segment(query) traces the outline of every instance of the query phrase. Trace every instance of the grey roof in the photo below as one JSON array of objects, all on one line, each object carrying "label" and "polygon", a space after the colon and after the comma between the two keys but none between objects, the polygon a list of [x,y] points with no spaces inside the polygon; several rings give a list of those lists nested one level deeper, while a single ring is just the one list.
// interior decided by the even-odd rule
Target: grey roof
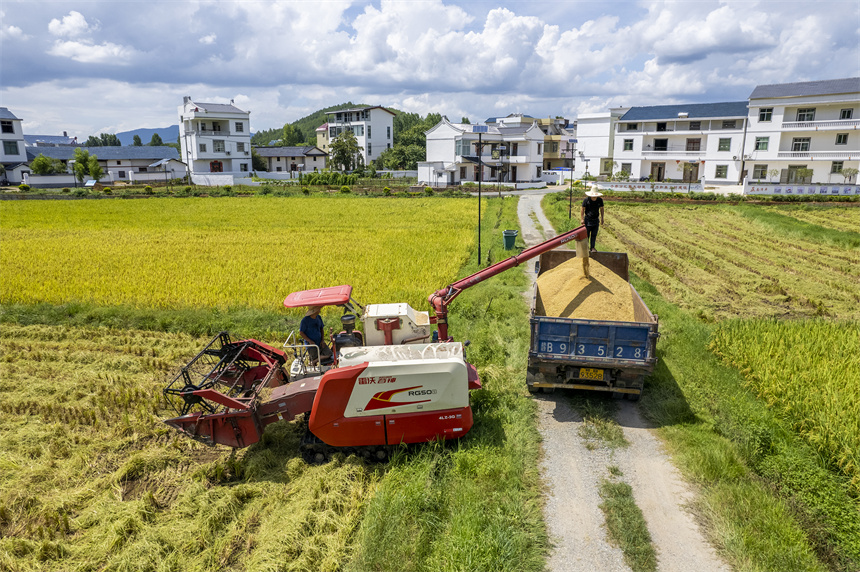
[{"label": "grey roof", "polygon": [[44,135],[30,135],[24,134],[24,140],[27,145],[35,145],[39,144],[50,145],[75,145],[76,139],[66,136]]},{"label": "grey roof", "polygon": [[833,95],[855,93],[860,93],[860,77],[850,78],[779,84],[760,85],[755,88],[748,99],[755,99],[824,95]]},{"label": "grey roof", "polygon": [[194,106],[201,108],[209,112],[243,113],[248,113],[240,109],[231,104],[208,103],[198,102],[193,102]]},{"label": "grey roof", "polygon": [[157,161],[149,165],[149,167],[155,167],[163,165],[168,164],[172,161],[178,162],[179,163],[185,165],[185,163],[177,159],[171,158],[165,158]]},{"label": "grey roof", "polygon": [[6,119],[21,120],[18,118],[11,112],[5,107],[0,107],[0,119]]},{"label": "grey roof", "polygon": [[293,157],[306,155],[310,156],[317,155],[325,155],[327,154],[316,146],[284,146],[282,147],[254,147],[255,152],[262,157],[280,157],[289,156]]},{"label": "grey roof", "polygon": [[516,126],[504,127],[500,127],[496,128],[498,132],[502,135],[522,134],[531,129],[532,125],[518,125]]},{"label": "grey roof", "polygon": [[[147,160],[156,161],[160,159],[174,159],[179,160],[179,152],[174,147],[166,146],[109,146],[105,147],[84,147],[91,155],[96,155],[99,160],[107,161],[112,160]],[[26,147],[28,161],[33,161],[40,153],[46,157],[64,160],[74,159],[75,150],[82,147]]]},{"label": "grey roof", "polygon": [[687,119],[699,119],[729,117],[746,117],[748,113],[748,101],[734,102],[709,103],[697,104],[685,104],[639,107],[632,107],[624,115],[619,118],[620,122],[639,121],[668,120],[677,120],[680,113],[687,113]]}]

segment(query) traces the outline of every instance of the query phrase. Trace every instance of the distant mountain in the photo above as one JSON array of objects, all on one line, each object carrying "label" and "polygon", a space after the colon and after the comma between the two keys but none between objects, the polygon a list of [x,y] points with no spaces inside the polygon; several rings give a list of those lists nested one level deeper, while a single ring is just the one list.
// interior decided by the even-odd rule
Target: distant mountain
[{"label": "distant mountain", "polygon": [[116,134],[123,146],[129,146],[133,144],[133,137],[138,134],[143,145],[147,145],[150,141],[153,134],[158,133],[164,143],[176,143],[179,136],[179,125],[173,125],[165,128],[141,128],[134,130],[122,132]]}]

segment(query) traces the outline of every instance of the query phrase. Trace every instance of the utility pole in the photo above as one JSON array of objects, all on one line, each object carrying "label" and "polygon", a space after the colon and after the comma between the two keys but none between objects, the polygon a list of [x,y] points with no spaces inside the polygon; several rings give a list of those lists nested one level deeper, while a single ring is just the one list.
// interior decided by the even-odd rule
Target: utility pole
[{"label": "utility pole", "polygon": [[481,209],[482,187],[482,173],[483,169],[482,154],[482,134],[488,131],[488,126],[484,125],[472,125],[472,133],[478,133],[478,138],[477,149],[478,155],[477,159],[478,167],[478,192],[479,196],[478,205],[478,260],[479,266],[482,265],[481,258]]}]

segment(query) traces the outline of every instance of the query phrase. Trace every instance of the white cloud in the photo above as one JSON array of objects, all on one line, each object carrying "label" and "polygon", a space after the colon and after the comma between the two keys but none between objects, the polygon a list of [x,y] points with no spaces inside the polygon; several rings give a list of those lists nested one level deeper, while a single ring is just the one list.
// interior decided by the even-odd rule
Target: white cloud
[{"label": "white cloud", "polygon": [[128,65],[136,52],[134,49],[111,43],[96,45],[75,41],[58,41],[47,53],[61,57],[65,57],[81,63],[91,63],[113,65]]},{"label": "white cloud", "polygon": [[30,36],[25,35],[22,29],[18,27],[13,25],[0,27],[0,39],[7,40],[21,40],[26,39]]},{"label": "white cloud", "polygon": [[211,45],[215,43],[217,36],[216,34],[209,34],[198,39],[199,43],[207,45]]},{"label": "white cloud", "polygon": [[74,11],[70,11],[70,13],[62,18],[62,20],[52,19],[48,25],[48,29],[51,34],[55,36],[59,36],[76,37],[99,29],[98,23],[91,28],[86,19],[80,12]]}]

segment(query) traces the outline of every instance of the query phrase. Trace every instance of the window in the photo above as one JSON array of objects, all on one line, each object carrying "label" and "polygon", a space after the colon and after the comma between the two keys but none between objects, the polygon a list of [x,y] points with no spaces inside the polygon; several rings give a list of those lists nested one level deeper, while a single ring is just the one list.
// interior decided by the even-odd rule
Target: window
[{"label": "window", "polygon": [[715,178],[722,179],[727,178],[728,165],[716,165]]},{"label": "window", "polygon": [[689,126],[689,130],[701,130],[701,121],[690,121]]},{"label": "window", "polygon": [[244,152],[245,150],[245,143],[243,142],[237,142],[236,144],[237,152]]},{"label": "window", "polygon": [[213,131],[220,132],[221,130],[221,125],[213,122],[212,129]]},{"label": "window", "polygon": [[846,120],[847,119],[852,119],[853,117],[853,110],[852,108],[848,108],[846,109],[842,109],[840,112],[840,119]]},{"label": "window", "polygon": [[668,139],[654,139],[654,151],[668,151]]},{"label": "window", "polygon": [[632,163],[621,163],[621,171],[628,173],[632,173]]},{"label": "window", "polygon": [[119,170],[118,173],[118,177],[121,178],[126,178],[126,172],[123,170]]},{"label": "window", "polygon": [[206,126],[205,122],[201,122],[200,125],[200,130],[202,131],[206,131]]},{"label": "window", "polygon": [[3,144],[4,153],[7,155],[19,155],[18,145],[18,141],[4,141]]},{"label": "window", "polygon": [[634,131],[638,130],[638,123],[629,123],[627,124],[626,125],[626,130],[629,131]]},{"label": "window", "polygon": [[803,121],[814,121],[815,115],[815,108],[802,108],[797,110],[797,114],[796,121],[800,122]]},{"label": "window", "polygon": [[731,151],[731,138],[720,138],[718,145],[718,151]]},{"label": "window", "polygon": [[246,163],[241,163],[240,166],[240,171],[244,172],[248,172],[248,164]]},{"label": "window", "polygon": [[542,144],[538,143],[537,146],[537,153],[538,155],[542,155]]},{"label": "window", "polygon": [[658,122],[656,125],[656,131],[660,132],[668,130],[667,129],[667,123],[665,122]]},{"label": "window", "polygon": [[792,142],[792,151],[799,152],[804,152],[810,150],[810,138],[794,138]]},{"label": "window", "polygon": [[3,133],[14,133],[14,126],[12,120],[2,120],[0,123],[0,130]]},{"label": "window", "polygon": [[722,128],[725,129],[734,129],[736,126],[736,121],[734,120],[723,120],[722,123]]},{"label": "window", "polygon": [[460,156],[470,155],[470,141],[466,139],[462,139],[455,142],[455,155]]},{"label": "window", "polygon": [[118,166],[122,164],[122,162],[120,161],[116,161],[116,165]]},{"label": "window", "polygon": [[391,139],[391,128],[392,127],[388,126],[386,128],[387,135],[387,139]]},{"label": "window", "polygon": [[369,157],[372,153],[372,146],[369,142],[367,145],[367,153]]},{"label": "window", "polygon": [[387,149],[391,149],[391,143],[388,143],[387,145]]},{"label": "window", "polygon": [[835,144],[838,145],[847,145],[848,139],[848,133],[837,133],[836,136],[836,140]]},{"label": "window", "polygon": [[833,161],[831,165],[831,171],[830,171],[832,174],[841,173],[843,169],[844,163],[843,161]]},{"label": "window", "polygon": [[199,152],[202,153],[206,153],[207,151],[207,147],[205,143],[200,143],[199,146]]},{"label": "window", "polygon": [[753,170],[753,180],[761,180],[767,178],[767,164],[755,164]]},{"label": "window", "polygon": [[225,141],[223,140],[214,140],[213,143],[213,151],[216,152],[225,152],[226,150],[225,145]]},{"label": "window", "polygon": [[460,179],[463,180],[466,178],[466,167],[460,167]]},{"label": "window", "polygon": [[754,150],[759,151],[767,151],[769,144],[769,137],[755,137],[755,145]]},{"label": "window", "polygon": [[633,149],[633,139],[624,139],[623,142],[623,150],[626,151],[632,151]]},{"label": "window", "polygon": [[369,124],[367,127],[367,137],[370,138],[371,138],[371,127]]},{"label": "window", "polygon": [[701,147],[701,138],[688,138],[686,141],[686,151],[700,151]]},{"label": "window", "polygon": [[770,122],[772,119],[773,108],[759,108],[759,122]]},{"label": "window", "polygon": [[540,166],[537,166],[536,169],[536,178],[540,178],[542,174],[542,171]]},{"label": "window", "polygon": [[242,122],[235,122],[235,132],[239,133],[244,132],[244,126]]}]

